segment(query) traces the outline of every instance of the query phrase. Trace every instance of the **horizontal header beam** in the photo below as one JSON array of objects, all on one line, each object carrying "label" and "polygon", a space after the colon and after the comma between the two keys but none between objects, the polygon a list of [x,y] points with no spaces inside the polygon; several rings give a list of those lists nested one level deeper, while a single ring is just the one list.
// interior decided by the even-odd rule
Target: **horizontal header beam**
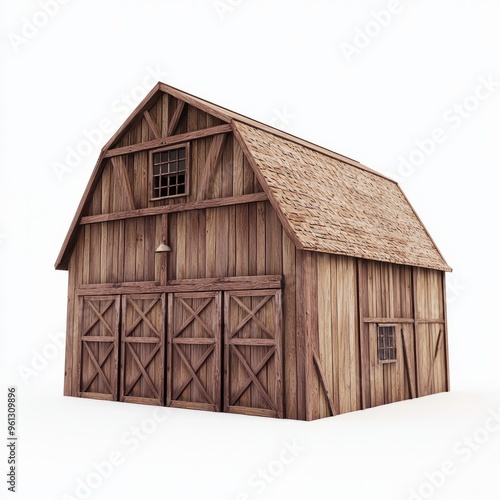
[{"label": "horizontal header beam", "polygon": [[160,215],[168,213],[185,212],[185,211],[198,210],[258,202],[268,201],[267,195],[262,192],[250,194],[204,200],[192,202],[180,203],[155,207],[118,212],[82,217],[80,225],[106,222],[134,218]]},{"label": "horizontal header beam", "polygon": [[173,292],[178,293],[187,292],[252,290],[280,289],[282,286],[282,275],[265,275],[263,276],[243,276],[224,278],[211,278],[191,279],[173,280],[168,282],[167,285],[162,285],[158,282],[153,281],[120,283],[86,284],[80,285],[77,290],[77,295],[115,295],[137,293],[166,293]]}]

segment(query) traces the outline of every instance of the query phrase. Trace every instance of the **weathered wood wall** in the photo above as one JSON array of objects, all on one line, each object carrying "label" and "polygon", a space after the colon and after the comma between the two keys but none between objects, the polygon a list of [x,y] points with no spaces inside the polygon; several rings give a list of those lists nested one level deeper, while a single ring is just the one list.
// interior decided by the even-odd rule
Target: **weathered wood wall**
[{"label": "weathered wood wall", "polygon": [[299,418],[309,420],[335,415],[359,409],[360,396],[358,315],[357,304],[357,281],[356,258],[311,252],[297,251],[297,334],[298,373],[301,373],[301,363],[305,374],[304,387],[298,386],[298,399],[302,390],[305,394],[304,411],[300,413],[301,404],[299,404]]},{"label": "weathered wood wall", "polygon": [[[313,407],[308,418],[318,418],[407,399],[448,390],[447,341],[443,272],[325,254],[316,254],[312,259],[316,262],[317,282],[316,286],[318,335],[312,334],[311,344],[317,346],[319,362],[308,356],[314,378],[310,391],[320,397],[312,396]],[[379,363],[377,351],[377,324],[395,324],[397,360],[392,363]]]},{"label": "weathered wood wall", "polygon": [[[284,284],[282,300],[283,318],[282,334],[283,392],[285,418],[297,418],[297,381],[295,321],[296,309],[295,247],[281,227],[269,201],[246,206],[224,207],[181,214],[171,214],[169,224],[169,243],[173,249],[168,258],[168,282],[186,279],[228,277],[282,275]],[[154,254],[155,245],[159,243],[161,232],[161,216],[145,218],[145,227],[150,227],[151,231],[140,238],[144,244],[138,244],[135,237],[127,238],[128,225],[135,220],[119,221],[88,225],[81,234],[70,261],[69,272],[68,333],[66,378],[65,383],[65,395],[78,395],[78,374],[75,370],[78,365],[79,301],[76,292],[80,285],[119,284],[125,282],[158,281],[160,257]],[[104,242],[102,238],[98,239],[99,244],[92,244],[92,228],[100,229],[119,237],[107,239],[108,248],[103,248]],[[236,232],[237,237],[228,238],[227,226],[213,222],[224,217]],[[191,234],[193,219],[203,228],[198,235]],[[258,364],[258,354],[252,353],[253,363]],[[265,308],[262,312],[264,318],[270,314]],[[258,397],[254,395],[255,402],[259,404]],[[153,219],[154,223],[148,224],[148,219]],[[137,233],[130,229],[131,236]],[[242,372],[238,377],[245,378]]]},{"label": "weathered wood wall", "polygon": [[416,336],[417,395],[421,396],[449,390],[449,378],[446,313],[445,292],[445,273],[426,269],[414,268],[413,273],[413,289],[415,304]]},{"label": "weathered wood wall", "polygon": [[[185,197],[150,201],[151,190],[149,184],[148,162],[149,151],[141,151],[119,157],[125,165],[128,178],[131,186],[134,208],[137,209],[195,201],[199,198],[200,189],[204,181],[205,165],[212,145],[217,136],[196,138],[190,142],[189,193]],[[208,199],[242,195],[258,192],[262,192],[262,188],[256,179],[255,175],[240,146],[231,134],[226,134],[219,161],[215,167],[204,198]],[[96,215],[117,212],[130,209],[117,173],[110,157],[104,160],[103,173],[97,184],[85,215]],[[186,105],[176,130],[176,135],[222,125],[221,121],[191,106]],[[131,127],[133,128],[115,147],[127,146],[155,139],[144,117]],[[178,105],[178,101],[171,97],[164,95],[153,109],[151,113],[153,117],[167,108],[172,112]],[[165,135],[169,122],[162,119],[161,132]]]},{"label": "weathered wood wall", "polygon": [[[441,272],[298,250],[285,232],[270,201],[256,201],[138,217],[134,210],[258,194],[265,196],[253,170],[232,132],[190,138],[189,191],[186,197],[150,201],[149,153],[136,145],[163,137],[194,132],[224,124],[221,120],[165,94],[145,113],[139,115],[112,148],[134,147],[132,152],[103,159],[103,170],[89,199],[69,263],[68,321],[67,326],[65,395],[79,395],[82,371],[92,397],[164,404],[181,406],[283,416],[287,418],[310,420],[448,389],[447,347],[443,279]],[[207,393],[182,381],[187,374],[170,331],[167,367],[161,364],[167,353],[166,338],[154,338],[167,316],[174,330],[187,319],[186,311],[169,312],[167,301],[173,307],[176,291],[168,298],[156,287],[148,297],[140,295],[150,287],[187,280],[276,275],[283,277],[282,294],[267,292],[243,295],[233,303],[231,294],[212,293],[219,318],[208,317],[209,307],[201,316],[210,330],[235,327],[244,316],[243,309],[253,310],[266,294],[275,297],[255,315],[269,329],[281,330],[278,355],[256,375],[273,401],[269,402],[261,389],[252,388],[232,401],[230,395],[222,402],[223,387],[216,385]],[[82,288],[108,294],[116,306],[104,313],[113,317],[115,349],[102,367],[108,377],[119,377],[120,391],[110,390],[98,375],[94,380],[90,349],[83,359],[78,334],[96,318],[91,305],[82,313]],[[225,342],[234,344],[253,367],[259,365],[273,339],[261,337],[260,329],[250,326]],[[383,365],[377,362],[376,323],[397,323],[397,362]],[[127,309],[127,292],[139,309],[156,300],[151,333],[134,332],[119,348],[118,323],[131,326],[139,317],[132,306]],[[194,364],[201,358],[207,333],[194,326],[179,337],[178,343]],[[202,385],[215,376],[224,355],[220,345],[199,370]],[[132,384],[140,375],[129,344],[134,344],[143,357],[155,356],[146,369],[151,379]],[[249,377],[233,355],[226,367],[236,388]],[[90,330],[91,340],[86,340],[99,356],[105,356],[107,347],[94,337],[109,336],[97,326]],[[172,369],[168,363],[177,365],[179,377],[169,389],[159,372]],[[207,298],[196,290],[178,298],[192,308]],[[155,249],[165,238],[172,250],[167,256],[155,254]],[[120,372],[114,376],[111,363],[118,363],[118,352],[124,352]],[[280,394],[269,383],[277,376],[283,392],[283,411]],[[106,220],[105,214],[122,213],[119,220]],[[121,321],[116,319],[116,307],[123,309]],[[277,317],[276,304],[282,305],[282,318]],[[104,299],[93,304],[106,305],[109,301]]]}]

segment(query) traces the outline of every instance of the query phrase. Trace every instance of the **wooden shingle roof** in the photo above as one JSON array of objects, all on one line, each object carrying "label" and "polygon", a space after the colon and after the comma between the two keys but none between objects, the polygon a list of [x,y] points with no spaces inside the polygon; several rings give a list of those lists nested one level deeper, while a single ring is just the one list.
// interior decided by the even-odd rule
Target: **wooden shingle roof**
[{"label": "wooden shingle roof", "polygon": [[447,271],[451,270],[397,183],[366,169],[333,157],[245,123],[236,122],[235,127],[264,179],[277,205],[288,222],[303,249]]},{"label": "wooden shingle roof", "polygon": [[167,93],[230,124],[255,172],[289,235],[299,248],[310,250],[446,271],[451,270],[427,231],[396,182],[350,158],[344,156],[159,82],[104,147],[56,262],[56,269],[66,269],[84,209],[100,172],[104,153],[113,146],[133,121],[162,93]]}]

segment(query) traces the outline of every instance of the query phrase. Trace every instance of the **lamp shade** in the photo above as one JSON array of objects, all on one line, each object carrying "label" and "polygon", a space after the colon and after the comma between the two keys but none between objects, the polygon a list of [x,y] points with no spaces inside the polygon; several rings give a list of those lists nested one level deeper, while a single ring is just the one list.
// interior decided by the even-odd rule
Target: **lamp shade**
[{"label": "lamp shade", "polygon": [[166,243],[162,242],[156,249],[155,252],[157,253],[170,252],[171,250],[171,249]]}]

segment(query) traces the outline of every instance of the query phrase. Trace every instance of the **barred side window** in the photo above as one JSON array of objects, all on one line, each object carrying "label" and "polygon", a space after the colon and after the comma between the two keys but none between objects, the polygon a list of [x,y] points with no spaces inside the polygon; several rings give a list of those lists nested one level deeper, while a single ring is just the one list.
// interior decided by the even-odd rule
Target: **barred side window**
[{"label": "barred side window", "polygon": [[378,358],[381,363],[396,362],[396,352],[395,329],[395,325],[378,325],[377,341],[378,343]]}]

